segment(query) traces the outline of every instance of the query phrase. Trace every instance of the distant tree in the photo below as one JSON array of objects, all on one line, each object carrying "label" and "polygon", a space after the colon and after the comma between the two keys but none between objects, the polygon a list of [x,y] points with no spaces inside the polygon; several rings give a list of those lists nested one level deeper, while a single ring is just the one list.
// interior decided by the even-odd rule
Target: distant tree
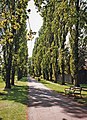
[{"label": "distant tree", "polygon": [[[46,69],[49,70],[49,78],[52,78],[52,74],[54,76],[55,80],[55,82],[57,82],[58,74],[60,71],[62,78],[61,83],[64,84],[65,84],[64,74],[67,72],[68,73],[72,75],[72,77],[75,81],[75,86],[79,86],[78,73],[79,67],[82,63],[83,65],[86,58],[86,42],[87,34],[86,36],[87,29],[86,24],[87,8],[87,4],[86,0],[63,0],[49,0],[51,1],[45,0],[34,0],[35,2],[35,4],[40,12],[42,17],[43,17],[43,26],[39,33],[40,33],[39,38],[39,44],[36,46],[42,45],[39,49],[41,48],[43,52],[41,66],[41,71],[43,71],[45,77],[45,73]],[[67,41],[66,39],[68,36],[69,43],[68,48],[66,45]],[[47,59],[49,62],[49,66],[47,63]],[[48,67],[47,69],[45,65],[46,63]],[[38,56],[40,55],[38,51]],[[82,55],[83,55],[83,57],[79,57]],[[36,56],[34,53],[34,57]],[[42,44],[43,41],[43,46]],[[48,54],[49,52],[49,56]],[[67,54],[67,58],[66,56]],[[49,60],[50,58],[50,62]],[[68,64],[68,68],[67,66]],[[44,66],[44,70],[43,68]]]}]

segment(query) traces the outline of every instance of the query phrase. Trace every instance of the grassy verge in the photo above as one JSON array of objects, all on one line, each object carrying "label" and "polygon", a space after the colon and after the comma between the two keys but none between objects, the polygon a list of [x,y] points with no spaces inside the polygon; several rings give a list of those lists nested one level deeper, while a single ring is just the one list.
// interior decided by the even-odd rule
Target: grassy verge
[{"label": "grassy verge", "polygon": [[27,78],[21,79],[21,81],[16,81],[15,86],[12,86],[11,90],[6,91],[2,90],[4,89],[4,83],[1,79],[0,77],[0,120],[26,120],[26,113],[27,107],[28,95],[28,91]]},{"label": "grassy verge", "polygon": [[[68,84],[64,85],[61,85],[57,83],[52,83],[54,82],[47,81],[43,79],[42,79],[39,81],[47,87],[59,93],[64,94],[65,94],[65,93],[64,89],[67,88],[68,88],[73,85]],[[78,97],[77,96],[74,100],[82,104],[87,105],[87,85],[81,85],[81,87],[85,87],[85,90],[82,91],[82,98]],[[36,77],[36,79],[37,79],[37,78]]]},{"label": "grassy verge", "polygon": [[62,85],[48,81],[41,79],[40,82],[42,83],[47,87],[59,93],[64,93],[64,89],[69,87],[67,86],[69,85],[65,86],[67,85]]}]

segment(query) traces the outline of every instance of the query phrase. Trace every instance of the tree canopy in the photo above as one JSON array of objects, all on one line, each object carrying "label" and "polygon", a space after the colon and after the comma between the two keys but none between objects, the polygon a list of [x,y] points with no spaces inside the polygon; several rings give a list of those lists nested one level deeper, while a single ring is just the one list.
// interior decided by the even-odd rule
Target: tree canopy
[{"label": "tree canopy", "polygon": [[[35,4],[43,19],[43,24],[40,30],[39,31],[39,36],[36,38],[32,56],[33,57],[28,59],[27,37],[27,33],[26,24],[27,14],[26,10],[29,0],[4,0],[0,2],[0,54],[1,52],[0,59],[0,64],[1,74],[6,84],[5,88],[11,88],[11,84],[14,85],[14,80],[16,75],[18,79],[18,80],[27,75],[27,69],[29,66],[29,71],[31,75],[40,77],[40,76],[44,78],[44,79],[51,80],[51,82],[54,78],[54,83],[58,81],[59,74],[61,77],[61,84],[65,84],[65,74],[71,74],[76,86],[79,86],[78,72],[81,68],[81,67],[85,65],[85,61],[87,58],[86,53],[87,55],[87,1],[85,0],[34,0]],[[33,33],[31,29],[29,36]],[[30,13],[30,8],[29,11]]]},{"label": "tree canopy", "polygon": [[87,17],[87,1],[85,0],[49,0],[34,0],[38,10],[43,18],[43,25],[40,30],[39,32],[39,36],[36,40],[33,52],[32,59],[32,63],[34,75],[39,76],[43,75],[43,78],[50,80],[52,80],[52,76],[53,77],[55,82],[57,82],[58,78],[58,74],[61,74],[62,78],[61,80],[61,84],[65,84],[64,74],[71,74],[74,81],[75,78],[75,85],[79,87],[78,71],[82,68],[80,67],[85,65],[86,55],[87,47],[86,49],[87,43],[86,41],[87,37],[87,20],[86,15]]},{"label": "tree canopy", "polygon": [[13,0],[3,0],[0,4],[1,7],[0,12],[1,21],[0,24],[0,38],[1,54],[2,52],[0,59],[1,57],[1,68],[3,79],[4,80],[6,84],[5,88],[11,88],[11,84],[14,85],[14,79],[15,75],[18,76],[18,80],[19,79],[23,78],[21,77],[27,75],[27,66],[28,52],[27,43],[26,32],[27,34],[26,26],[26,22],[27,16],[26,9],[28,2],[28,0],[19,0],[21,1]]}]

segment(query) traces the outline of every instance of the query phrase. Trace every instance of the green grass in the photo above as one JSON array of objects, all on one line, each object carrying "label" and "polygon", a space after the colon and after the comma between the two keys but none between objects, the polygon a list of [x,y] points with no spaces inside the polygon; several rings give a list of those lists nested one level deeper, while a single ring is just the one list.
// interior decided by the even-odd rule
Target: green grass
[{"label": "green grass", "polygon": [[41,79],[40,83],[41,82],[42,83],[47,87],[59,93],[64,93],[64,89],[70,87],[68,85],[66,86],[67,85],[62,85],[48,81]]},{"label": "green grass", "polygon": [[4,91],[4,87],[5,85],[3,81],[2,81],[0,77],[0,120],[26,120],[27,103],[28,101],[28,88],[27,79],[25,78],[21,79],[21,81],[16,81],[15,86],[12,86],[11,90]]},{"label": "green grass", "polygon": [[[73,86],[71,84],[61,85],[57,83],[55,83],[42,79],[39,81],[47,87],[55,91],[64,95],[65,95],[65,91],[63,90],[66,88],[70,88],[68,87]],[[80,97],[75,98],[74,100],[82,104],[87,105],[87,85],[85,84],[83,85],[81,85],[81,87],[85,87],[85,90],[82,91],[82,98]],[[37,78],[36,77],[36,79],[37,79]]]}]

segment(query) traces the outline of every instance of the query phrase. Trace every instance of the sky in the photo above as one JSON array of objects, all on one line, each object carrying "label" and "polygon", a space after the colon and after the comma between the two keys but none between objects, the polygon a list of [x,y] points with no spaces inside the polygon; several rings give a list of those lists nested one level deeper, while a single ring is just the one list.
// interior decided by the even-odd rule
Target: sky
[{"label": "sky", "polygon": [[[29,15],[30,26],[33,32],[37,32],[33,40],[27,42],[28,48],[28,54],[30,58],[32,55],[32,51],[34,46],[35,38],[38,37],[38,32],[41,27],[43,22],[42,18],[37,11],[36,6],[35,8],[34,1],[32,0],[30,0],[28,4],[28,5],[27,9],[31,9],[31,11]],[[29,25],[27,21],[27,29],[29,29]]]}]

